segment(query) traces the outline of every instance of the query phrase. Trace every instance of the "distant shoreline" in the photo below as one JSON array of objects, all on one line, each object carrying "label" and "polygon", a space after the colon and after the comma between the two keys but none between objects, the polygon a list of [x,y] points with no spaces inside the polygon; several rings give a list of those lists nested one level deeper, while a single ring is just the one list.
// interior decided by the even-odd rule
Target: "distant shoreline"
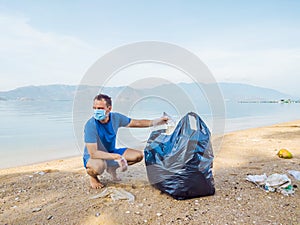
[{"label": "distant shoreline", "polygon": [[270,103],[281,104],[285,104],[300,103],[300,100],[294,100],[286,99],[288,100],[283,99],[281,100],[265,100],[261,101],[257,100],[247,101],[248,100],[242,101],[236,101],[239,103]]}]

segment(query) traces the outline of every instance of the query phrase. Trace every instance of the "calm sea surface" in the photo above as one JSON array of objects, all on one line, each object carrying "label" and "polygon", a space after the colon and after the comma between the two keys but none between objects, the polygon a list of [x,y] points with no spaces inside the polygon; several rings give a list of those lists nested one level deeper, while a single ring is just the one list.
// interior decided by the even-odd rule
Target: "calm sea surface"
[{"label": "calm sea surface", "polygon": [[[73,124],[72,111],[73,101],[0,101],[0,168],[10,167],[72,156],[81,155],[82,151],[82,141],[81,137],[75,138]],[[300,104],[295,103],[289,104],[280,104],[270,103],[266,104],[252,103],[244,103],[226,102],[226,123],[225,132],[227,132],[272,124],[300,119]],[[127,114],[134,118],[147,118],[151,119],[161,116],[163,111],[167,112],[177,120],[180,119],[171,108],[154,105],[146,107],[137,107]],[[148,138],[152,129],[147,128],[143,129],[131,129],[130,134],[136,139],[125,140],[128,136],[124,130],[120,131],[119,145],[133,145],[132,140],[134,141],[136,146],[142,146]],[[206,123],[210,126],[213,121],[208,109],[204,109],[201,116]],[[81,122],[82,124],[86,119],[86,115]]]}]

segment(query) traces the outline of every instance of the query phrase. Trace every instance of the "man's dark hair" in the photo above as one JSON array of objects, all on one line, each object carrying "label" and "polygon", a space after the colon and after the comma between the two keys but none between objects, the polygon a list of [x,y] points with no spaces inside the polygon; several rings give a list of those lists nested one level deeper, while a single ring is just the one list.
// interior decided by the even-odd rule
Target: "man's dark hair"
[{"label": "man's dark hair", "polygon": [[99,95],[95,96],[94,101],[96,100],[100,100],[98,101],[102,100],[102,99],[106,101],[106,106],[108,107],[112,105],[112,102],[111,97],[107,96],[109,95],[101,94],[97,94]]}]

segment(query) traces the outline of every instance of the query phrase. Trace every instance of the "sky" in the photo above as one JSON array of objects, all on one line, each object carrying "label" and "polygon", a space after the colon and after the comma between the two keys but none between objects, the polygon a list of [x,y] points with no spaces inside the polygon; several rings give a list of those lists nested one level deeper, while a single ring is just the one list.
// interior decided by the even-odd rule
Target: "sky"
[{"label": "sky", "polygon": [[[121,1],[46,0],[42,1],[25,0],[0,0],[0,91],[10,90],[18,87],[30,85],[65,84],[78,85],[86,72],[97,60],[107,53],[121,46],[134,42],[154,40],[175,44],[188,50],[197,55],[209,68],[217,82],[226,82],[243,83],[275,89],[296,96],[300,96],[300,20],[300,0],[275,0],[231,1],[227,0],[211,1],[192,0],[188,1],[181,0]],[[177,82],[189,82],[186,76],[166,66],[148,65],[135,65],[121,72],[108,82],[110,86],[123,86],[148,76],[158,76]]]}]

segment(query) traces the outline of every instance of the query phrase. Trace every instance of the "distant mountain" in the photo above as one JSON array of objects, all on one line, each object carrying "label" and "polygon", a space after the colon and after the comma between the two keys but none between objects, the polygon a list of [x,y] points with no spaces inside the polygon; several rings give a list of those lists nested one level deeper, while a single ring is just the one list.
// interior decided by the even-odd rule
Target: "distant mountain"
[{"label": "distant mountain", "polygon": [[[113,98],[118,97],[118,103],[126,105],[128,101],[133,101],[146,96],[166,96],[166,98],[175,99],[179,101],[185,102],[184,98],[188,97],[199,102],[206,101],[206,92],[211,89],[216,87],[215,85],[207,84],[185,83],[180,83],[178,84],[165,84],[151,88],[137,89],[129,87],[107,87],[103,88],[94,86],[82,86],[78,87],[73,85],[62,85],[58,84],[54,85],[36,86],[27,86],[8,91],[4,91],[0,92],[0,100],[19,100],[23,101],[36,100],[73,100],[76,91],[89,92],[91,97],[95,95],[101,90],[104,94],[105,93],[113,97]],[[298,100],[299,98],[271,89],[244,84],[236,83],[218,83],[225,100],[234,101],[264,101],[286,99],[291,99]]]},{"label": "distant mountain", "polygon": [[299,99],[299,97],[292,96],[278,91],[273,89],[265,88],[246,84],[236,83],[219,83],[219,85],[223,93],[225,99],[241,101],[249,101],[254,100],[252,101],[258,100],[262,101],[266,100],[270,100],[291,99]]},{"label": "distant mountain", "polygon": [[73,99],[76,90],[76,86],[64,85],[56,84],[56,85],[34,86],[27,86],[18,88],[13,90],[3,92],[0,92],[0,100],[19,100],[23,101],[28,100],[66,100]]}]

